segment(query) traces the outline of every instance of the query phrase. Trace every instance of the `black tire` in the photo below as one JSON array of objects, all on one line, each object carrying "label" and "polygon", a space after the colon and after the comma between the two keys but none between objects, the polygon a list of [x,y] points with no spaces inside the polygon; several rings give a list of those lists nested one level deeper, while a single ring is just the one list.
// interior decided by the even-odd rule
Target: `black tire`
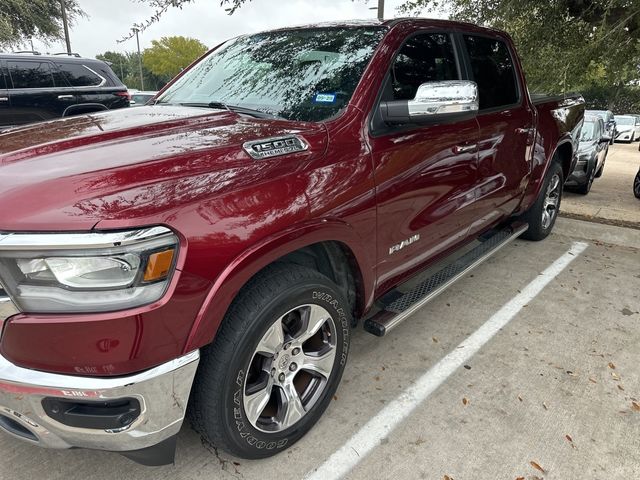
[{"label": "black tire", "polygon": [[595,163],[591,163],[587,172],[586,173],[586,182],[583,184],[578,186],[575,190],[578,194],[587,195],[590,191],[594,180],[596,176],[595,168]]},{"label": "black tire", "polygon": [[599,178],[602,176],[606,162],[606,157],[608,155],[608,151],[606,156],[602,163],[595,175],[595,178]]},{"label": "black tire", "polygon": [[636,198],[640,199],[640,170],[639,170],[636,175],[634,181],[633,191]]},{"label": "black tire", "polygon": [[[523,214],[521,218],[529,224],[529,229],[520,236],[526,240],[539,241],[547,237],[553,229],[561,203],[564,181],[564,177],[562,167],[557,161],[553,161],[546,174],[539,196],[529,210]],[[557,202],[552,211],[550,220],[547,224],[543,215],[544,210],[549,212],[549,208],[545,206],[545,202],[550,185],[555,177],[557,181]]]},{"label": "black tire", "polygon": [[[344,297],[330,280],[315,270],[293,264],[277,264],[267,268],[248,283],[233,302],[212,344],[201,350],[201,358],[190,399],[189,416],[193,426],[211,444],[241,458],[254,459],[269,457],[293,445],[316,423],[332,399],[340,381],[346,363],[350,340],[351,310]],[[281,416],[287,421],[289,410],[285,387],[273,384],[281,376],[284,385],[284,371],[290,377],[289,386],[293,385],[293,378],[312,376],[301,361],[299,368],[294,363],[295,359],[308,359],[306,343],[299,348],[285,347],[290,340],[286,320],[293,315],[304,331],[304,313],[297,312],[319,307],[331,316],[319,329],[320,342],[329,341],[323,348],[335,348],[335,358],[328,363],[331,369],[327,377],[322,376],[310,381],[298,398],[305,413],[289,427],[276,431],[266,431],[256,428],[273,420],[273,428],[277,428],[276,418]],[[257,352],[277,326],[285,332],[281,346],[270,359]],[[262,413],[252,421],[247,415],[245,404],[255,391],[270,392],[266,406],[254,411]],[[312,382],[315,389],[321,385],[323,390],[313,393],[313,402],[305,402]],[[247,395],[247,387],[255,389]],[[313,336],[310,341],[319,342]],[[283,420],[279,426],[288,424]],[[299,389],[298,383],[292,388]]]}]

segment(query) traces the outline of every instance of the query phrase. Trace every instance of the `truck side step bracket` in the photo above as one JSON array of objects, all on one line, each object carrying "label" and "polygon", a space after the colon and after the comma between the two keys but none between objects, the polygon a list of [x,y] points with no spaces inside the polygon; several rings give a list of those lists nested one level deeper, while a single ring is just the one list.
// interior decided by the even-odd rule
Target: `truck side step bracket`
[{"label": "truck side step bracket", "polygon": [[494,232],[490,237],[483,237],[481,243],[471,250],[421,282],[411,290],[395,298],[380,311],[364,322],[364,329],[377,336],[383,336],[447,288],[490,257],[495,253],[527,230],[528,224],[518,223]]}]

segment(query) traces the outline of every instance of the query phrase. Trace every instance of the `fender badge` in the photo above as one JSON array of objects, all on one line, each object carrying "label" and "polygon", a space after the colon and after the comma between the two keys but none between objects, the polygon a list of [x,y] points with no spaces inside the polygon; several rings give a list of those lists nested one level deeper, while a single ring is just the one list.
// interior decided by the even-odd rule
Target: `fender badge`
[{"label": "fender badge", "polygon": [[394,245],[389,248],[389,255],[391,255],[416,242],[420,240],[420,234],[416,234],[406,239],[399,243]]},{"label": "fender badge", "polygon": [[291,136],[276,137],[253,141],[245,142],[243,145],[244,150],[254,159],[258,160],[294,153],[305,151],[310,147],[302,137],[295,135],[289,135]]}]

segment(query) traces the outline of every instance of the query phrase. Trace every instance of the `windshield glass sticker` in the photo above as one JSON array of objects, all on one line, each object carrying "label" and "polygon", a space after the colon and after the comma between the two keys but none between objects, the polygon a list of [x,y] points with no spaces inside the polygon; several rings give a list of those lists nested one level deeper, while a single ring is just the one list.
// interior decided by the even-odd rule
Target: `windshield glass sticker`
[{"label": "windshield glass sticker", "polygon": [[334,93],[317,93],[314,98],[314,102],[317,103],[334,103],[336,100],[336,94]]}]

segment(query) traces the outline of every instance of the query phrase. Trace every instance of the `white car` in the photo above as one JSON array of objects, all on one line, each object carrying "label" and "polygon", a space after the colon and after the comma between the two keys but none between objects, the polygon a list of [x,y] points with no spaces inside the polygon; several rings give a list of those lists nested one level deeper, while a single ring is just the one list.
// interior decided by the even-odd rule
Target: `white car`
[{"label": "white car", "polygon": [[[146,104],[150,100],[159,92],[155,91],[135,91],[131,93],[130,106],[142,106]],[[640,138],[640,136],[637,137]]]},{"label": "white car", "polygon": [[631,142],[636,140],[640,140],[640,117],[633,115],[616,115],[614,118],[616,122],[616,135],[615,140],[618,142],[622,141]]}]

